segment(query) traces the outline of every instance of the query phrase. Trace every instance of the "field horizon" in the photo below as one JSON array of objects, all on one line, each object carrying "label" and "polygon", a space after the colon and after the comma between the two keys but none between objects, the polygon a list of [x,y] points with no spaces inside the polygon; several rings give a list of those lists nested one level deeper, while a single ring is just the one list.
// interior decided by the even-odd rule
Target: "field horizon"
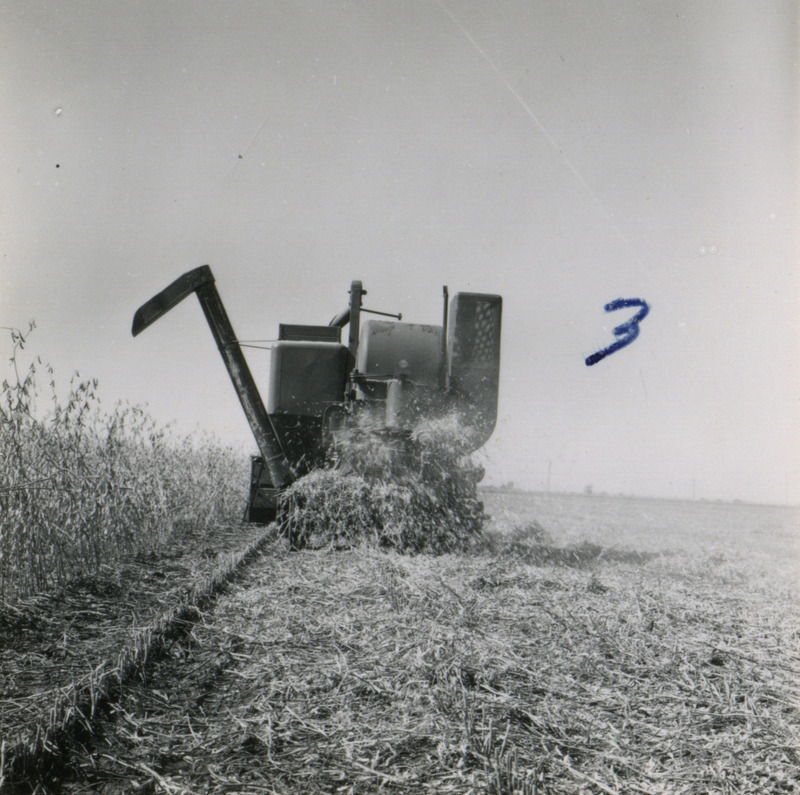
[{"label": "field horizon", "polygon": [[489,494],[495,493],[502,494],[525,494],[533,496],[544,496],[551,495],[555,496],[631,500],[656,501],[688,503],[739,505],[796,509],[800,508],[800,503],[782,502],[763,502],[740,499],[709,498],[701,497],[693,499],[685,497],[644,495],[640,494],[615,493],[593,490],[590,494],[583,491],[527,488],[519,486],[514,486],[486,484],[479,484],[478,491]]}]

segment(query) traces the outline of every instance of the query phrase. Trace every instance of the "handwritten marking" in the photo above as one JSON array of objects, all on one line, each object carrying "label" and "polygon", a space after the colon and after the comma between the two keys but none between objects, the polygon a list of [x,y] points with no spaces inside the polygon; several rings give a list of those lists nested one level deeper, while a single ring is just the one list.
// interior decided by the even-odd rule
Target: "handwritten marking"
[{"label": "handwritten marking", "polygon": [[606,312],[610,312],[629,307],[640,307],[639,311],[631,318],[613,329],[614,336],[619,338],[616,342],[586,358],[585,362],[588,367],[597,363],[609,355],[633,342],[638,336],[640,331],[639,325],[649,312],[649,306],[645,301],[636,298],[630,299],[619,298],[606,304],[604,308]]}]

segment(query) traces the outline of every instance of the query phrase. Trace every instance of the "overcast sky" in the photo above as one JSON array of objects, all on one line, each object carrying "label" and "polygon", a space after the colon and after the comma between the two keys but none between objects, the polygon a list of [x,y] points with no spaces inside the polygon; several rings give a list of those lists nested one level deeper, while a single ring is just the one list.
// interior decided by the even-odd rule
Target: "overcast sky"
[{"label": "overcast sky", "polygon": [[[183,272],[208,262],[240,339],[275,338],[279,322],[325,323],[345,305],[351,279],[361,279],[369,293],[365,304],[419,322],[441,322],[441,287],[504,295],[500,418],[485,452],[488,483],[512,480],[524,487],[599,491],[781,502],[800,500],[800,391],[797,10],[796,0],[652,0],[497,0],[346,1],[0,0],[0,148],[2,189],[0,326],[38,325],[31,346],[66,384],[74,370],[99,378],[104,401],[147,402],[156,417],[190,430],[198,425],[256,452],[249,431],[196,300],[187,300],[134,340],[129,329],[135,309]],[[589,368],[584,359],[614,341],[611,329],[634,313],[602,311],[615,298],[641,298],[652,307],[635,342]],[[268,352],[247,351],[257,379],[265,386]]]}]

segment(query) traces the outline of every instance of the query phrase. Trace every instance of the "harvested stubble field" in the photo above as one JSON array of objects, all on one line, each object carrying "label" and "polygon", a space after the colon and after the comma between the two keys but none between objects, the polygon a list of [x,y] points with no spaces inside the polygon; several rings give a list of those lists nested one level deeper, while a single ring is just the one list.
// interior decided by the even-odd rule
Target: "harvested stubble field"
[{"label": "harvested stubble field", "polygon": [[193,532],[176,533],[173,549],[137,553],[114,566],[107,565],[94,575],[75,578],[60,587],[4,605],[0,613],[0,721],[2,743],[0,757],[25,765],[35,764],[41,753],[56,749],[65,735],[88,728],[96,710],[129,674],[140,671],[148,656],[159,653],[164,643],[181,630],[185,617],[214,598],[215,592],[254,552],[266,533],[250,526],[215,527],[213,534]]},{"label": "harvested stubble field", "polygon": [[798,593],[798,511],[790,508],[576,496],[486,493],[489,544],[477,553],[408,556],[368,549],[289,552],[283,539],[268,541],[236,580],[180,618],[181,632],[166,633],[164,642],[96,705],[94,716],[52,743],[59,753],[25,769],[26,782],[5,773],[7,791],[72,792],[234,792],[747,793],[800,792]]}]

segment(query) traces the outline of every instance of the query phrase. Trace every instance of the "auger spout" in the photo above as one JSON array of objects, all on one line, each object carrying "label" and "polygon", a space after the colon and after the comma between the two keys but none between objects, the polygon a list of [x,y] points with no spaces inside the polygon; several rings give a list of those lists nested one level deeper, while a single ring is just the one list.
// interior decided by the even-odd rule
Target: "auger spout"
[{"label": "auger spout", "polygon": [[215,280],[209,265],[204,265],[184,274],[138,309],[134,316],[132,328],[134,337],[192,293],[196,294],[228,372],[275,488],[284,488],[294,480],[295,476],[278,434],[262,400],[215,285]]}]

